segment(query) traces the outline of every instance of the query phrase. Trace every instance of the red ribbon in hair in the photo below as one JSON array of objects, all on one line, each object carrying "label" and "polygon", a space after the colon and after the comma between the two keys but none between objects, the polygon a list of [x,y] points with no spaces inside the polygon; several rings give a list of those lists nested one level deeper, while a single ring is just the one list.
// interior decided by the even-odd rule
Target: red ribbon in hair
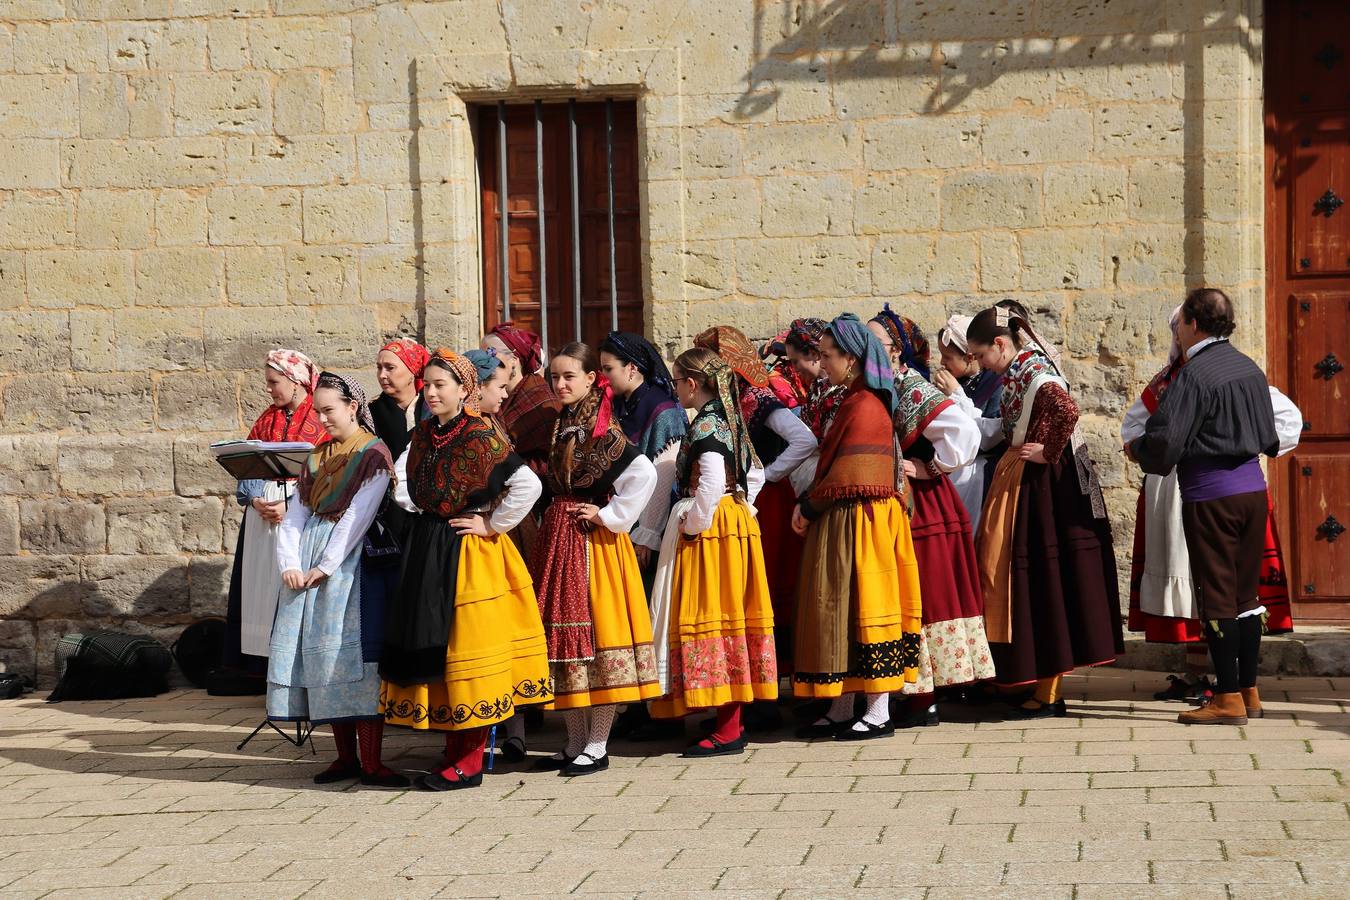
[{"label": "red ribbon in hair", "polygon": [[592,433],[592,438],[598,438],[608,430],[613,417],[612,405],[613,401],[613,393],[612,386],[608,378],[602,374],[597,374],[595,386],[600,395],[600,402],[596,418],[596,423]]}]

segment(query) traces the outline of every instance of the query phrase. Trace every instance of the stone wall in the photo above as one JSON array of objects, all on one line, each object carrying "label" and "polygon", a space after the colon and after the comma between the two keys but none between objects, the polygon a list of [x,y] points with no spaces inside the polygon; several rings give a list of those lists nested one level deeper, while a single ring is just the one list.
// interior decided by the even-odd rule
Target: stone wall
[{"label": "stone wall", "polygon": [[368,370],[380,340],[401,333],[451,345],[473,341],[480,322],[477,190],[467,104],[477,100],[611,94],[638,98],[648,332],[673,351],[705,325],[730,320],[762,338],[797,315],[872,312],[888,301],[932,330],[948,314],[1014,295],[1038,311],[1047,334],[1063,344],[1111,500],[1121,554],[1129,545],[1134,480],[1116,454],[1117,417],[1166,352],[1166,316],[1187,286],[1209,281],[1230,288],[1241,305],[1248,347],[1260,353],[1262,255],[1259,8],[1257,0],[759,0],[472,0],[386,3],[373,0],[8,0],[0,9],[0,665],[47,669],[55,639],[84,622],[120,623],[170,637],[192,616],[221,611],[239,514],[226,479],[204,451],[210,440],[242,434],[264,403],[258,361],[271,345],[298,346],[329,368]]}]

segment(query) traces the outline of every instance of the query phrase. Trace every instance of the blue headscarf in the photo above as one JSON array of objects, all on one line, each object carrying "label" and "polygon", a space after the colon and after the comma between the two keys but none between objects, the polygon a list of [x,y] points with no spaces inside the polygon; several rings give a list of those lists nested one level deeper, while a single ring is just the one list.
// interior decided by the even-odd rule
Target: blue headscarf
[{"label": "blue headscarf", "polygon": [[484,350],[480,349],[468,350],[464,355],[476,368],[478,381],[480,385],[492,378],[496,370],[504,365],[503,361],[498,357],[495,349]]},{"label": "blue headscarf", "polygon": [[894,413],[898,404],[894,386],[894,377],[887,351],[882,344],[862,322],[858,316],[852,313],[844,313],[830,322],[828,330],[841,349],[859,360],[863,368],[862,377],[867,388],[883,396],[889,412]]}]

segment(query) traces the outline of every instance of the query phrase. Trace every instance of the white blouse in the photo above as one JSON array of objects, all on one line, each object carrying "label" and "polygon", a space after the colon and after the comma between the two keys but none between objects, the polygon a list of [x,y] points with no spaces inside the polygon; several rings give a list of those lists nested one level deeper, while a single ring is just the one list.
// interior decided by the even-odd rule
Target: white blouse
[{"label": "white blouse", "polygon": [[[542,495],[542,484],[537,476],[525,465],[521,465],[506,481],[505,492],[497,501],[488,520],[488,526],[494,533],[503,534],[515,528],[529,513]],[[394,501],[402,508],[411,513],[421,512],[411,498],[408,487],[407,466],[409,451],[405,449],[395,464],[395,479]]]},{"label": "white blouse", "polygon": [[979,451],[986,451],[998,447],[1005,439],[1002,428],[1002,417],[985,417],[980,409],[976,407],[972,399],[962,390],[958,390],[949,397],[954,401],[954,405],[975,423],[980,436]]},{"label": "white blouse", "polygon": [[652,461],[656,475],[655,486],[630,535],[632,542],[659,552],[663,533],[669,516],[672,492],[676,476],[676,464],[681,442],[675,441]]},{"label": "white blouse", "polygon": [[[331,533],[316,567],[327,575],[331,575],[353,551],[357,549],[374,520],[388,487],[389,477],[385,472],[378,472],[367,480],[358,490]],[[280,571],[297,570],[303,571],[300,555],[301,535],[306,524],[312,515],[311,510],[300,499],[298,493],[291,498],[278,532],[277,557]]]},{"label": "white blouse", "polygon": [[950,473],[963,468],[975,460],[981,448],[982,435],[975,422],[953,404],[941,410],[923,430],[923,437],[930,441],[934,448],[934,462],[943,472]]},{"label": "white blouse", "polygon": [[818,443],[814,434],[806,424],[790,409],[780,408],[771,413],[765,421],[767,427],[788,444],[773,462],[763,469],[765,482],[775,483],[792,473],[816,451]]},{"label": "white blouse", "polygon": [[600,522],[613,533],[625,533],[631,530],[643,512],[657,484],[657,472],[652,462],[640,453],[614,481],[612,499],[599,512]]},{"label": "white blouse", "polygon": [[[708,452],[700,455],[696,461],[699,474],[692,505],[685,515],[681,526],[683,533],[691,535],[698,534],[708,529],[712,524],[716,510],[722,499],[729,492],[726,469],[725,458],[718,453]],[[747,474],[747,502],[752,506],[765,482],[764,468],[754,467]]]}]

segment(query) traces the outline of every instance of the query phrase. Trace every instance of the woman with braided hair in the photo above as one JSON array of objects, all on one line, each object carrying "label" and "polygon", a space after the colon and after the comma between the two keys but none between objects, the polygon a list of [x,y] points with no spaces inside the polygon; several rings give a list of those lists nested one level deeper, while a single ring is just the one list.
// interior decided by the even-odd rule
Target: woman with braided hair
[{"label": "woman with braided hair", "polygon": [[377,711],[379,688],[378,666],[384,594],[362,589],[362,545],[387,490],[393,463],[387,448],[376,435],[364,392],[354,379],[325,372],[319,375],[312,400],[319,420],[332,439],[311,451],[278,534],[278,556],[283,586],[271,635],[268,674],[267,709],[269,720],[332,724],[339,758],[313,779],[320,785],[358,777],[363,784],[384,787],[407,787],[408,779],[381,764],[383,722]]},{"label": "woman with braided hair", "polygon": [[967,330],[969,348],[983,367],[1002,375],[1001,420],[1009,448],[997,464],[976,538],[985,609],[986,632],[996,668],[995,682],[1002,687],[1034,686],[1033,697],[1011,711],[1019,719],[1067,715],[1059,690],[1061,677],[1076,667],[1109,664],[1123,648],[1117,578],[1110,526],[1094,466],[1076,433],[1079,411],[1058,368],[1026,319],[1000,306],[979,312]]},{"label": "woman with braided hair", "polygon": [[583,776],[608,769],[607,745],[618,703],[637,703],[659,695],[649,612],[637,559],[628,533],[647,504],[658,477],[653,464],[627,439],[614,417],[611,393],[594,351],[583,343],[570,343],[555,353],[550,365],[554,393],[564,405],[554,431],[546,481],[549,497],[532,566],[546,635],[556,708],[562,709],[568,738],[563,750],[542,764],[564,776]]},{"label": "woman with braided hair", "polygon": [[433,415],[415,428],[408,448],[395,465],[397,503],[414,515],[404,553],[399,590],[388,607],[380,672],[383,682],[378,705],[387,723],[446,732],[445,757],[441,768],[417,779],[418,786],[435,792],[474,787],[482,783],[483,751],[490,726],[511,720],[519,707],[547,703],[553,698],[545,638],[530,575],[508,532],[525,518],[543,491],[539,481],[496,429],[479,414],[477,368],[466,358],[443,348],[433,354],[424,372],[424,397]]},{"label": "woman with braided hair", "polygon": [[[887,352],[856,315],[849,313],[832,320],[820,342],[821,363],[829,379],[847,390],[822,445],[814,485],[798,500],[791,527],[805,538],[797,610],[794,694],[799,697],[833,701],[823,717],[797,731],[800,737],[860,741],[894,733],[888,706],[891,693],[915,693],[923,664],[922,604],[909,520],[902,503],[901,476],[892,425],[896,388]],[[854,719],[855,694],[866,694],[866,711]]]},{"label": "woman with braided hair", "polygon": [[735,395],[734,372],[714,351],[696,347],[678,356],[674,369],[675,389],[683,408],[698,410],[682,442],[677,462],[680,499],[672,509],[662,544],[651,604],[657,654],[657,672],[665,696],[650,705],[655,718],[678,718],[695,709],[716,709],[713,733],[685,749],[686,758],[743,753],[746,743],[740,720],[745,703],[778,698],[778,674],[774,650],[773,619],[759,525],[750,507],[764,479]]}]

